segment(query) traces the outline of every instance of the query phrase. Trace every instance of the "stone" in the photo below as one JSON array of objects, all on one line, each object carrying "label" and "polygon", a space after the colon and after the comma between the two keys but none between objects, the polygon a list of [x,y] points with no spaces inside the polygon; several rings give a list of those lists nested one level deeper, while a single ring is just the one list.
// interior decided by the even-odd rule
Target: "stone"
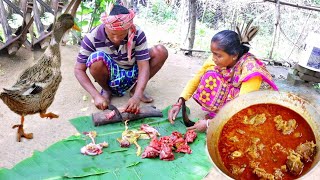
[{"label": "stone", "polygon": [[305,81],[312,82],[320,83],[318,82],[320,82],[320,78],[319,78],[305,74],[304,74],[300,72],[298,74],[300,78],[301,79]]},{"label": "stone", "polygon": [[305,68],[301,66],[298,64],[296,64],[294,68],[300,72],[307,75],[314,76],[316,72],[316,71],[311,70],[307,68]]},{"label": "stone", "polygon": [[314,76],[318,78],[320,78],[320,72],[317,72],[317,74],[316,72]]},{"label": "stone", "polygon": [[287,78],[288,83],[291,85],[296,86],[304,83],[304,82],[299,76],[295,75],[292,73],[288,73]]}]

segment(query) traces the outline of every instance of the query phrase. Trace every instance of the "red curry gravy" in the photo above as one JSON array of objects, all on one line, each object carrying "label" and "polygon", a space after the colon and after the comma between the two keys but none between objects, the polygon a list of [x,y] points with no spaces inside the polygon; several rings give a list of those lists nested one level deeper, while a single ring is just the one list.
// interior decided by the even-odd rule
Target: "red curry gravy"
[{"label": "red curry gravy", "polygon": [[[288,151],[290,149],[294,150],[298,145],[307,141],[312,141],[316,143],[314,134],[308,123],[297,113],[285,107],[273,104],[258,104],[260,105],[255,105],[242,110],[233,116],[224,126],[220,136],[218,147],[220,155],[225,167],[231,172],[235,167],[246,168],[240,173],[234,176],[238,179],[260,179],[257,175],[253,173],[253,169],[250,167],[250,163],[254,162],[259,164],[259,168],[263,168],[267,173],[274,174],[276,168],[281,169],[281,166],[286,165],[287,157],[289,155],[281,151],[279,147]],[[297,126],[292,133],[285,135],[279,130],[276,129],[276,125],[274,118],[279,115],[281,115],[283,120],[295,119]],[[256,124],[244,124],[244,117],[247,116],[247,119],[254,116],[256,114],[263,114],[264,112],[266,119],[263,123],[255,125]],[[299,176],[295,176],[287,172],[283,172],[282,179],[289,179],[298,178]],[[305,173],[311,166],[312,162],[304,163],[304,167],[300,176]],[[256,153],[250,155],[250,150],[256,150]],[[276,145],[277,143],[282,146]]]}]

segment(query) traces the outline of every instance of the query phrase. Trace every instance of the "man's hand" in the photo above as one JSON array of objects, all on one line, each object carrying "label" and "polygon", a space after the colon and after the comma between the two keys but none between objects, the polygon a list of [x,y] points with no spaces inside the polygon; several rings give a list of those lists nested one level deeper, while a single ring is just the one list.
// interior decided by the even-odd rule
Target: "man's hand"
[{"label": "man's hand", "polygon": [[195,130],[201,132],[205,132],[207,129],[207,120],[200,120],[196,122],[194,126],[188,127],[187,130]]},{"label": "man's hand", "polygon": [[134,96],[132,96],[128,101],[127,105],[125,107],[125,112],[137,114],[139,113],[140,100],[141,99]]},{"label": "man's hand", "polygon": [[108,106],[110,102],[105,98],[102,96],[101,95],[94,97],[93,100],[96,107],[101,110],[105,110]]}]

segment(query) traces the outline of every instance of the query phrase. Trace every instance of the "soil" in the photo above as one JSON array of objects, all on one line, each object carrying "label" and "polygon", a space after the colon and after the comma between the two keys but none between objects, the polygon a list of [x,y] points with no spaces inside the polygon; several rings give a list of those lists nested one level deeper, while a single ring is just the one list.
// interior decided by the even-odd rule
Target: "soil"
[{"label": "soil", "polygon": [[[17,130],[10,128],[14,125],[20,123],[20,117],[9,109],[1,100],[0,103],[0,119],[1,123],[0,130],[0,151],[1,157],[0,164],[0,168],[11,168],[21,161],[31,156],[34,151],[43,151],[54,143],[77,133],[76,129],[70,124],[69,120],[81,116],[89,116],[94,112],[98,111],[92,103],[89,94],[80,86],[73,73],[73,69],[77,55],[79,50],[78,46],[67,45],[61,47],[62,59],[62,67],[61,67],[63,78],[56,95],[53,104],[49,107],[48,112],[53,112],[59,114],[59,118],[55,119],[42,119],[38,114],[26,116],[24,126],[26,134],[32,132],[34,137],[31,141],[22,138],[22,142],[16,142],[16,134]],[[201,66],[206,57],[191,57],[183,55],[182,53],[173,49],[169,49],[169,56],[164,66],[149,82],[146,89],[146,93],[154,98],[153,105],[160,109],[162,109],[176,102],[183,88],[187,82]],[[28,67],[32,65],[43,52],[41,51],[31,51],[21,48],[15,56],[1,56],[0,61],[0,89],[11,86],[16,80],[21,72]],[[203,118],[205,114],[196,103],[195,101],[191,100],[186,103],[191,109],[190,119]],[[287,74],[287,68],[279,67],[269,67],[269,69],[274,75],[276,79],[284,79]],[[123,98],[112,98],[112,104],[118,107],[123,106],[130,97],[127,93]],[[211,177],[218,177],[217,174],[211,173]],[[98,89],[100,90],[99,86],[95,84]],[[290,89],[291,85],[286,87]]]}]

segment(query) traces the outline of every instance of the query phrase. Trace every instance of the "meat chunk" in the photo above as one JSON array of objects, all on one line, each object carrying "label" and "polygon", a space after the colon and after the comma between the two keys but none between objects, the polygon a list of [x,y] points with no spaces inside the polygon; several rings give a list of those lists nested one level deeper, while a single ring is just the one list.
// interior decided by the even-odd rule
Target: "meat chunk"
[{"label": "meat chunk", "polygon": [[191,154],[192,152],[192,151],[190,147],[187,143],[185,139],[181,138],[180,138],[176,140],[174,146],[176,147],[176,151],[174,152],[181,152]]},{"label": "meat chunk", "polygon": [[233,136],[228,139],[232,142],[239,142],[239,140],[237,136]]},{"label": "meat chunk", "polygon": [[292,150],[289,151],[289,157],[288,155],[286,164],[288,169],[290,173],[297,176],[300,175],[303,169],[304,165],[301,161],[301,155]]},{"label": "meat chunk", "polygon": [[244,116],[243,124],[247,124],[256,126],[262,124],[266,121],[266,117],[264,113],[260,114],[258,114],[248,117],[249,116]]},{"label": "meat chunk", "polygon": [[302,160],[305,162],[309,162],[312,161],[313,156],[316,154],[316,144],[313,143],[313,141],[309,142],[308,141],[304,143],[299,145],[300,146],[297,146],[295,151],[302,156]]},{"label": "meat chunk", "polygon": [[281,180],[283,178],[284,174],[281,170],[282,169],[276,168],[274,172],[274,174],[275,180]]},{"label": "meat chunk", "polygon": [[160,154],[159,156],[161,160],[170,161],[174,160],[174,155],[172,151],[172,147],[171,147],[167,144],[162,144]]},{"label": "meat chunk", "polygon": [[248,153],[252,158],[256,159],[260,157],[260,154],[264,148],[264,145],[262,143],[258,144],[259,141],[260,143],[260,139],[258,138],[252,138],[252,144],[247,148],[246,153]]},{"label": "meat chunk", "polygon": [[259,169],[258,167],[254,169],[253,171],[254,175],[255,173],[259,178],[269,180],[274,180],[275,178],[273,174],[267,173],[264,169],[260,168]]},{"label": "meat chunk", "polygon": [[153,158],[158,157],[160,153],[161,145],[160,141],[156,138],[153,138],[150,143],[149,146],[147,146],[141,156],[143,158]]},{"label": "meat chunk", "polygon": [[232,174],[237,176],[242,174],[244,171],[246,167],[246,164],[241,165],[241,167],[237,165],[231,164],[231,169],[230,170]]},{"label": "meat chunk", "polygon": [[124,148],[128,148],[131,144],[130,143],[127,139],[123,139],[119,138],[117,139],[120,144],[120,147]]},{"label": "meat chunk", "polygon": [[242,129],[238,129],[235,131],[242,135],[245,134],[245,131],[241,130]]},{"label": "meat chunk", "polygon": [[154,148],[155,147],[147,146],[141,156],[143,158],[154,158],[159,156],[160,152],[160,151]]},{"label": "meat chunk", "polygon": [[160,136],[160,134],[156,129],[151,126],[150,126],[147,124],[143,124],[140,126],[140,130],[141,130],[147,133],[151,139],[155,137]]},{"label": "meat chunk", "polygon": [[287,121],[282,119],[282,117],[283,116],[279,115],[274,118],[274,122],[276,123],[276,129],[282,132],[282,134],[287,135],[291,134],[297,127],[298,126],[295,119],[291,119]]},{"label": "meat chunk", "polygon": [[197,135],[197,133],[193,130],[189,130],[185,133],[184,137],[187,143],[191,143],[196,139]]},{"label": "meat chunk", "polygon": [[170,136],[164,136],[160,138],[160,142],[161,144],[165,144],[172,148],[174,146],[174,142]]},{"label": "meat chunk", "polygon": [[171,141],[175,141],[180,138],[183,138],[183,136],[180,132],[176,131],[175,131],[171,133],[170,138],[173,140]]},{"label": "meat chunk", "polygon": [[273,154],[279,153],[279,152],[283,153],[288,154],[288,153],[287,149],[283,147],[280,143],[277,143],[273,145],[271,149]]},{"label": "meat chunk", "polygon": [[240,157],[244,156],[242,155],[244,154],[240,151],[234,151],[233,153],[232,151],[230,158],[233,159]]}]

